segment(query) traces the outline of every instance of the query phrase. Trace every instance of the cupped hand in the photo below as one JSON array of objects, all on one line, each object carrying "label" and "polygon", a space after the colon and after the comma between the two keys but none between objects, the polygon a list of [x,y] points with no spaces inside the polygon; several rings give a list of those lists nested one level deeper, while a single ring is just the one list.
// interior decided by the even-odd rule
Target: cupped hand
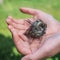
[{"label": "cupped hand", "polygon": [[[38,60],[46,57],[50,57],[55,55],[56,54],[60,52],[60,30],[59,32],[60,28],[60,21],[59,23],[56,19],[52,18],[54,17],[49,14],[46,14],[46,13],[40,10],[33,9],[29,8],[21,8],[20,10],[24,13],[29,14],[34,16],[35,20],[40,19],[44,21],[47,25],[47,27],[46,34],[42,37],[44,38],[38,40],[43,42],[39,44],[41,45],[38,45],[38,48],[35,52],[30,55],[28,55],[22,58],[22,60]],[[37,47],[33,47],[36,48],[37,48]],[[34,22],[34,19],[33,20]],[[33,44],[32,43],[32,45],[33,45]],[[35,45],[36,45],[36,44],[35,43]],[[34,50],[33,49],[33,51],[34,51]]]},{"label": "cupped hand", "polygon": [[[32,60],[30,59],[35,60],[37,60],[41,58],[44,58],[46,54],[47,57],[47,52],[51,53],[49,52],[53,52],[54,49],[57,48],[56,52],[55,50],[54,53],[52,55],[56,54],[58,51],[59,50],[58,47],[59,43],[58,45],[59,40],[58,38],[60,37],[58,36],[59,34],[56,33],[58,33],[59,33],[60,27],[59,28],[60,23],[54,19],[51,15],[47,14],[44,12],[40,10],[33,9],[29,8],[21,8],[21,10],[20,8],[21,12],[28,14],[33,15],[34,18],[24,19],[16,20],[10,17],[9,16],[7,20],[8,26],[9,28],[12,33],[14,41],[15,44],[18,50],[18,51],[27,56],[21,59],[24,60],[30,60],[28,59]],[[33,23],[34,20],[38,20],[36,19],[41,19],[42,20],[47,24],[47,28],[46,33],[41,39],[34,39],[36,40],[29,39],[23,34],[29,26],[30,26],[28,22],[24,21],[25,20],[31,20]],[[32,41],[30,45],[29,42],[31,41]],[[26,54],[30,54],[32,55],[28,55]],[[55,34],[56,34],[58,34],[56,36]],[[58,41],[58,42],[56,41],[57,39]],[[55,40],[55,44],[54,42]],[[54,37],[56,38],[53,38]]]}]

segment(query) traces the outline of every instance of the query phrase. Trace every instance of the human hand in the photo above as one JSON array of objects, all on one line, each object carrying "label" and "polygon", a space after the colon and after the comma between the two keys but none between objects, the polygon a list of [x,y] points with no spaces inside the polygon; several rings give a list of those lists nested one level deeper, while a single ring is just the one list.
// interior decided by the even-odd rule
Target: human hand
[{"label": "human hand", "polygon": [[[29,23],[28,23],[24,20],[29,20],[27,19],[21,19],[17,20],[13,18],[10,16],[6,19],[8,20],[6,21],[8,25],[8,27],[12,34],[14,43],[15,43],[17,50],[21,53],[25,55],[29,54],[36,51],[38,48],[40,44],[40,40],[33,40],[32,42],[32,39],[29,39],[29,41],[27,41],[28,39],[24,36],[23,32],[24,33],[27,27],[28,28],[29,27]],[[32,18],[29,19],[32,21],[34,21],[34,19]],[[33,43],[29,44],[31,40],[31,42]],[[14,32],[15,32],[15,33],[14,34]]]},{"label": "human hand", "polygon": [[[21,11],[25,13],[33,15],[35,18],[36,19],[40,19],[44,21],[47,25],[47,28],[45,36],[42,36],[46,38],[41,40],[44,40],[44,42],[39,49],[35,50],[37,51],[32,54],[26,56],[21,59],[24,60],[38,60],[46,57],[50,57],[55,55],[56,54],[60,52],[60,32],[59,34],[60,26],[59,27],[60,23],[50,15],[45,13],[46,12],[43,12],[39,10],[32,9],[28,8],[21,8]],[[38,46],[40,46],[39,44]],[[37,47],[36,46],[36,48],[37,48]]]},{"label": "human hand", "polygon": [[[39,39],[39,40],[34,40],[33,43],[31,43],[31,45],[28,44],[27,46],[29,46],[30,49],[27,48],[27,47],[24,48],[28,49],[28,51],[27,51],[28,54],[28,51],[30,51],[31,54],[31,50],[32,52],[38,51],[38,48],[40,49],[40,44],[42,48],[42,43],[40,43],[40,41],[45,41],[47,37],[50,37],[52,34],[56,33],[57,31],[59,31],[60,27],[59,27],[59,24],[58,21],[55,20],[55,19],[50,15],[38,10],[30,9],[29,8],[21,8],[21,11],[25,13],[33,15],[35,17],[35,19],[40,19],[43,20],[47,24],[47,31],[46,31],[46,36],[43,36],[46,37],[45,39],[42,39],[41,40]],[[11,26],[14,27],[15,30],[14,31],[18,31],[18,33],[19,33],[20,30],[22,32],[23,29],[21,28],[21,24],[19,23],[19,21],[21,22],[21,20],[17,21],[13,19],[10,19],[11,22],[10,23],[9,22],[7,22],[9,26]],[[15,45],[18,47],[18,50],[21,52],[21,47],[23,47],[23,45],[21,45],[19,46],[17,42],[15,42]],[[26,28],[26,26],[28,27],[30,25],[26,24],[26,26],[25,25],[23,25]],[[23,49],[22,50],[24,50],[25,52],[22,51],[23,54],[27,54],[25,53],[26,51]],[[20,37],[19,38],[23,41],[23,40],[28,40],[24,38],[24,39],[21,39]],[[17,36],[19,35],[19,36],[24,36],[20,34],[17,34]],[[31,21],[34,21],[34,19],[30,19]],[[9,27],[10,30],[12,30],[12,28]],[[16,41],[17,39],[14,39],[14,41]],[[13,36],[16,34],[13,34]],[[12,33],[14,32],[12,31]],[[54,25],[52,26],[52,25]],[[38,43],[36,44],[36,43]],[[39,47],[37,48],[37,47]],[[35,56],[33,55],[33,56]],[[27,58],[29,58],[27,57]],[[28,19],[27,19],[28,20]],[[55,27],[56,27],[56,28]],[[51,30],[50,30],[51,29]],[[25,31],[25,30],[24,30]],[[15,36],[16,37],[16,36]],[[20,40],[19,40],[20,41]],[[21,43],[21,42],[20,42]],[[44,56],[44,55],[43,55]],[[33,59],[32,60],[33,60]]]}]

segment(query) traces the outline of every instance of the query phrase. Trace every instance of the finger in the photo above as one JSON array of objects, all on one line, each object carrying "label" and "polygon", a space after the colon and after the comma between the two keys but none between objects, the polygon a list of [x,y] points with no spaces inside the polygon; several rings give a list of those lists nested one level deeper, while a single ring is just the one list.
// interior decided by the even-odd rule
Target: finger
[{"label": "finger", "polygon": [[20,8],[20,11],[27,14],[34,15],[34,16],[38,14],[39,14],[39,10],[28,8]]},{"label": "finger", "polygon": [[49,14],[46,14],[46,13],[40,10],[33,9],[29,8],[22,8],[24,7],[20,8],[20,10],[24,13],[29,14],[35,16],[36,16],[37,19],[41,19],[42,20],[49,25],[50,23],[54,24],[52,23],[58,22],[53,18],[54,17]]},{"label": "finger", "polygon": [[28,41],[28,38],[24,35],[25,31],[26,30],[19,30],[14,28],[13,26],[9,25],[8,27],[12,33],[15,31],[16,31],[20,38],[24,41]]},{"label": "finger", "polygon": [[13,22],[17,24],[19,23],[20,24],[24,24],[24,19],[17,20],[12,17],[13,16],[8,16],[7,21],[9,19]]},{"label": "finger", "polygon": [[28,58],[25,56],[20,60],[30,60],[28,56]]},{"label": "finger", "polygon": [[32,22],[37,19],[35,17],[23,19],[19,19],[17,20],[12,17],[13,16],[8,16],[7,20],[9,20],[9,19],[14,23],[19,24],[23,24],[23,25],[27,22],[24,20],[30,20]]},{"label": "finger", "polygon": [[34,59],[36,58],[32,59],[30,55],[32,54],[30,54],[28,55],[23,57],[21,60],[37,60],[39,59]]},{"label": "finger", "polygon": [[25,56],[20,60],[46,60],[46,58],[42,59],[34,58],[32,58],[32,54],[30,54]]},{"label": "finger", "polygon": [[29,44],[28,43],[23,41],[18,35],[14,28],[13,27],[9,25],[8,27],[10,30],[13,36],[13,39],[16,46],[19,52],[25,55],[32,53],[31,52],[29,48]]},{"label": "finger", "polygon": [[19,29],[26,29],[26,26],[21,24],[17,24],[13,22],[9,19],[7,19],[7,21],[8,25],[12,25],[14,28]]},{"label": "finger", "polygon": [[15,31],[16,30],[12,27],[14,26],[8,25],[8,27],[11,33],[14,33]]},{"label": "finger", "polygon": [[24,20],[30,24],[33,24],[31,23],[37,20],[34,16],[33,18],[28,18]]},{"label": "finger", "polygon": [[27,27],[28,29],[30,27],[33,22],[37,20],[37,18],[35,17],[31,17],[33,18],[29,18],[25,19],[25,24]]},{"label": "finger", "polygon": [[16,19],[12,20],[14,23],[19,24],[24,24],[24,20],[22,19],[14,20]]},{"label": "finger", "polygon": [[34,15],[36,15],[45,16],[50,14],[47,14],[44,12],[43,11],[30,8],[26,8],[22,7],[21,9],[20,7],[20,11],[22,11],[24,13]]},{"label": "finger", "polygon": [[33,60],[31,59],[30,59],[29,55],[25,56],[20,60]]}]

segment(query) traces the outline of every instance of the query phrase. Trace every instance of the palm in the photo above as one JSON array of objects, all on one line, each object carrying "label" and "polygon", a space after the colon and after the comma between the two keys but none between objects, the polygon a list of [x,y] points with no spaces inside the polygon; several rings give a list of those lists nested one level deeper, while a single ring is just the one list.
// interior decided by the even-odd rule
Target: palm
[{"label": "palm", "polygon": [[[21,52],[22,54],[24,54],[24,55],[32,53],[36,51],[40,48],[40,46],[45,42],[45,40],[47,37],[50,37],[50,36],[59,30],[58,22],[56,20],[54,20],[54,18],[47,14],[45,14],[45,13],[41,12],[38,14],[35,15],[34,19],[33,18],[32,19],[31,18],[29,20],[34,21],[35,19],[40,19],[43,20],[47,24],[47,31],[46,31],[46,34],[43,37],[42,39],[37,39],[37,40],[35,39],[36,40],[29,39],[24,35],[24,33],[26,30],[30,26],[29,23],[23,20],[28,20],[29,19],[19,20],[17,21],[12,18],[11,18],[10,17],[8,18],[7,23],[12,26],[12,28],[10,27],[10,29],[12,31],[12,28],[14,29],[15,32],[17,32],[16,36],[13,36],[14,39],[14,41],[17,48],[19,50],[19,52]],[[28,14],[31,14],[34,15],[33,13],[30,12],[28,12]],[[27,13],[27,11],[22,10],[24,13]],[[57,28],[55,29],[56,26]],[[8,21],[10,19],[10,21]],[[43,17],[45,17],[43,18]],[[50,30],[50,29],[52,29]],[[53,25],[53,26],[52,25]],[[52,27],[51,26],[52,26]],[[17,36],[17,37],[16,36]],[[16,38],[15,38],[16,37]],[[30,44],[29,44],[30,43]]]}]

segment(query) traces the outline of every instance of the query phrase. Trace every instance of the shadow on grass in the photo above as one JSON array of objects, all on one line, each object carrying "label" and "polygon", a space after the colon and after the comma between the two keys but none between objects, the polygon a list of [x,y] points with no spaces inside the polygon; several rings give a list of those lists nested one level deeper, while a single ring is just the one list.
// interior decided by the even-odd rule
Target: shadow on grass
[{"label": "shadow on grass", "polygon": [[12,39],[9,37],[5,37],[4,35],[0,34],[0,60],[20,60],[22,56],[22,55],[17,54],[17,56],[13,51],[13,47],[15,47],[15,45],[13,43]]},{"label": "shadow on grass", "polygon": [[[0,34],[0,60],[21,60],[22,56],[22,55],[17,54],[19,55],[15,55],[15,53],[13,51],[13,47],[15,47],[15,46],[11,38],[9,37],[5,37],[4,35]],[[54,57],[50,57],[53,58],[51,60],[60,60],[60,54],[55,55]],[[57,58],[58,59],[56,59],[56,58]],[[48,60],[49,60],[49,59],[48,58]]]}]

